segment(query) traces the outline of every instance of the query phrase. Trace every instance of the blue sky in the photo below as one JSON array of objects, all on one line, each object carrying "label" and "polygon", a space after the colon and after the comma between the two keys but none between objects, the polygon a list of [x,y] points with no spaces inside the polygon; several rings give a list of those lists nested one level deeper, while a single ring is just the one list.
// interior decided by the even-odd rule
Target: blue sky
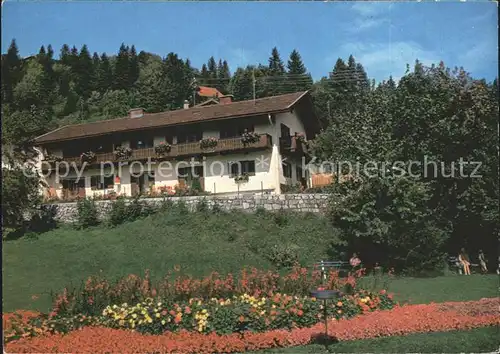
[{"label": "blue sky", "polygon": [[316,80],[328,74],[338,57],[346,58],[351,53],[363,64],[370,77],[379,81],[391,75],[397,78],[403,75],[407,63],[412,64],[417,58],[427,64],[443,60],[448,66],[462,66],[476,77],[494,78],[498,73],[497,4],[492,2],[425,2],[415,3],[367,2],[226,2],[107,2],[103,1],[39,2],[18,2],[6,0],[2,6],[2,54],[6,51],[12,38],[16,38],[22,57],[36,53],[41,45],[52,44],[57,54],[63,42],[80,48],[85,43],[91,52],[116,53],[122,42],[163,56],[172,51],[184,58],[189,57],[194,66],[200,67],[211,56],[228,60],[231,70],[242,65],[267,62],[272,47],[277,46],[284,62],[294,47],[300,52],[307,68]]}]

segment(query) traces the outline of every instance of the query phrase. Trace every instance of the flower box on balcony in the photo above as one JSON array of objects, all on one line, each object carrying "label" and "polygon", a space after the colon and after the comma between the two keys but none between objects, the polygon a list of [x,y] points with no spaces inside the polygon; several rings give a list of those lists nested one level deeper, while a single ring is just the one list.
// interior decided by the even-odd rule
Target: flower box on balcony
[{"label": "flower box on balcony", "polygon": [[168,143],[164,142],[160,142],[160,144],[155,146],[154,149],[155,149],[155,153],[159,156],[162,156],[169,153],[171,150],[171,145]]},{"label": "flower box on balcony", "polygon": [[131,156],[132,152],[132,149],[128,147],[125,147],[119,146],[115,148],[114,153],[116,159],[118,160],[123,159],[127,159]]},{"label": "flower box on balcony", "polygon": [[248,132],[246,129],[245,131],[242,135],[241,139],[244,145],[247,145],[256,143],[260,141],[260,136],[258,133],[252,132]]},{"label": "flower box on balcony", "polygon": [[211,137],[207,138],[200,140],[200,148],[202,149],[206,149],[215,148],[218,144],[218,139],[214,137]]},{"label": "flower box on balcony", "polygon": [[89,152],[85,152],[80,155],[80,159],[81,163],[86,163],[84,162],[91,163],[96,159],[96,154],[92,151],[87,151]]},{"label": "flower box on balcony", "polygon": [[234,179],[235,183],[245,183],[249,181],[249,175],[247,173],[243,173],[242,175],[235,176]]}]

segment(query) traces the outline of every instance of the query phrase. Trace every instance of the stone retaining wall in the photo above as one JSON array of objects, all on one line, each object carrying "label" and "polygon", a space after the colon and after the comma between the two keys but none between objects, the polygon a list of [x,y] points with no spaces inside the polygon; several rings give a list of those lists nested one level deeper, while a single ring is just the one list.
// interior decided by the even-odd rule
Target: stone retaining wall
[{"label": "stone retaining wall", "polygon": [[[185,203],[190,210],[194,210],[197,204],[204,200],[210,208],[216,202],[223,210],[235,210],[254,211],[259,207],[272,211],[281,209],[290,210],[301,212],[312,212],[319,213],[323,212],[327,205],[328,201],[328,195],[324,194],[285,194],[281,195],[258,195],[226,196],[203,196],[181,197],[173,197],[167,198],[175,203],[181,201]],[[62,222],[71,222],[75,220],[77,213],[77,205],[75,201],[71,203],[62,203],[50,204],[51,207],[55,209],[55,219]],[[105,219],[111,207],[112,201],[96,201],[96,204],[100,218]],[[144,198],[143,201],[152,205],[160,205],[165,200],[162,198]]]}]

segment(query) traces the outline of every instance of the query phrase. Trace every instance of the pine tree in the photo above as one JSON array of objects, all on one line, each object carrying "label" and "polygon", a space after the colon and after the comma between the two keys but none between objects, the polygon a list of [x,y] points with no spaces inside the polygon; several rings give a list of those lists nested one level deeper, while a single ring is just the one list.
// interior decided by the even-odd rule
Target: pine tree
[{"label": "pine tree", "polygon": [[169,53],[163,62],[163,67],[166,84],[165,83],[166,91],[166,104],[165,106],[171,109],[181,108],[183,105],[185,100],[191,98],[193,93],[192,83],[194,78],[193,73],[190,69],[187,68],[183,60],[179,58],[177,54],[173,53]]},{"label": "pine tree", "polygon": [[79,71],[78,66],[79,59],[78,61],[79,52],[75,45],[71,48],[70,57],[70,61],[69,59],[71,69],[75,74]]},{"label": "pine tree", "polygon": [[97,90],[102,93],[104,93],[112,88],[113,81],[113,77],[112,72],[111,65],[107,56],[104,52],[101,56],[100,61],[99,70],[97,75],[98,81],[97,86]]},{"label": "pine tree", "polygon": [[47,48],[47,56],[52,62],[54,53],[52,46],[49,44]]},{"label": "pine tree", "polygon": [[90,55],[89,51],[86,45],[83,45],[80,51],[78,58],[78,64],[76,92],[80,95],[85,99],[89,97],[91,90],[91,83],[93,75],[93,66],[92,59]]},{"label": "pine tree", "polygon": [[203,64],[199,76],[199,85],[202,86],[209,86],[209,82],[210,82],[209,78],[210,78],[209,72],[206,64]]},{"label": "pine tree", "polygon": [[208,86],[212,86],[216,84],[217,74],[217,65],[215,60],[213,56],[211,57],[210,57],[207,63],[208,75],[210,82]]},{"label": "pine tree", "polygon": [[13,102],[13,91],[15,86],[21,79],[22,62],[19,53],[17,45],[15,39],[13,39],[8,49],[7,54],[2,56],[1,88],[2,94],[2,103],[9,103]]},{"label": "pine tree", "polygon": [[262,89],[266,96],[274,96],[286,92],[285,68],[278,51],[275,46],[272,50],[271,56],[269,59],[269,63],[267,73],[269,77],[263,84],[259,85],[259,89]]},{"label": "pine tree", "polygon": [[308,90],[312,87],[313,81],[310,75],[308,74],[304,64],[298,51],[294,49],[291,53],[287,65],[288,72],[287,73],[287,80],[284,92],[295,92]]},{"label": "pine tree", "polygon": [[98,53],[94,51],[92,58],[92,68],[91,87],[91,91],[99,91],[99,85],[100,65],[100,58]]},{"label": "pine tree", "polygon": [[277,75],[282,75],[286,72],[285,71],[284,65],[280,57],[280,56],[276,46],[272,50],[271,56],[269,59],[269,74],[274,76]]},{"label": "pine tree", "polygon": [[116,90],[128,90],[129,86],[129,73],[130,69],[129,60],[129,55],[128,50],[124,43],[122,43],[119,50],[115,63],[114,77],[114,81],[113,88]]},{"label": "pine tree", "polygon": [[132,88],[137,80],[139,76],[139,61],[136,52],[135,46],[133,44],[130,50],[129,62],[130,66],[129,77],[129,88]]},{"label": "pine tree", "polygon": [[71,67],[71,60],[70,58],[71,54],[69,46],[66,44],[64,44],[61,49],[60,54],[60,61],[61,63],[70,67]]},{"label": "pine tree", "polygon": [[220,92],[224,94],[228,92],[228,88],[230,79],[230,73],[229,68],[227,62],[220,59],[217,68],[217,78],[218,78],[216,87]]}]

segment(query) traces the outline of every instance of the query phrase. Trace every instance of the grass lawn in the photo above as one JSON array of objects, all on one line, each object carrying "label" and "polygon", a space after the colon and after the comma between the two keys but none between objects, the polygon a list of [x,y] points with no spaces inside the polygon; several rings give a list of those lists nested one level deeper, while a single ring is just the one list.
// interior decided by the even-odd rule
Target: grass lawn
[{"label": "grass lawn", "polygon": [[498,296],[499,282],[498,275],[492,274],[488,275],[474,274],[470,276],[451,275],[429,278],[398,277],[390,280],[385,277],[381,279],[376,277],[369,276],[363,279],[363,287],[370,289],[373,288],[377,289],[386,288],[389,292],[393,292],[397,301],[409,302],[413,304],[436,302],[477,300],[487,297],[489,298]]},{"label": "grass lawn", "polygon": [[[101,271],[106,278],[111,279],[133,273],[142,275],[146,269],[150,270],[152,278],[160,278],[179,264],[184,272],[197,276],[206,275],[212,271],[218,271],[222,273],[238,272],[246,265],[269,269],[274,268],[267,256],[274,245],[288,246],[296,251],[302,264],[311,264],[320,259],[325,259],[331,244],[335,239],[332,228],[326,219],[314,214],[285,215],[282,219],[269,214],[259,215],[237,212],[219,215],[208,215],[201,213],[183,213],[173,208],[171,212],[155,214],[147,218],[112,228],[101,226],[86,230],[77,231],[69,227],[60,228],[40,235],[38,239],[21,239],[3,242],[3,281],[4,311],[12,311],[16,309],[36,309],[47,311],[51,303],[49,291],[59,291],[70,284],[79,285],[81,281]],[[36,302],[30,298],[35,294],[40,297]]]},{"label": "grass lawn", "polygon": [[[329,352],[344,353],[438,353],[446,352],[449,353],[466,353],[493,352],[498,351],[500,344],[499,329],[494,327],[488,327],[464,331],[438,332],[437,333],[415,334],[406,336],[386,337],[373,339],[341,342],[334,344],[329,347]],[[290,354],[309,353],[328,353],[323,345],[310,345],[306,346],[260,351],[257,353],[286,353]]]}]

